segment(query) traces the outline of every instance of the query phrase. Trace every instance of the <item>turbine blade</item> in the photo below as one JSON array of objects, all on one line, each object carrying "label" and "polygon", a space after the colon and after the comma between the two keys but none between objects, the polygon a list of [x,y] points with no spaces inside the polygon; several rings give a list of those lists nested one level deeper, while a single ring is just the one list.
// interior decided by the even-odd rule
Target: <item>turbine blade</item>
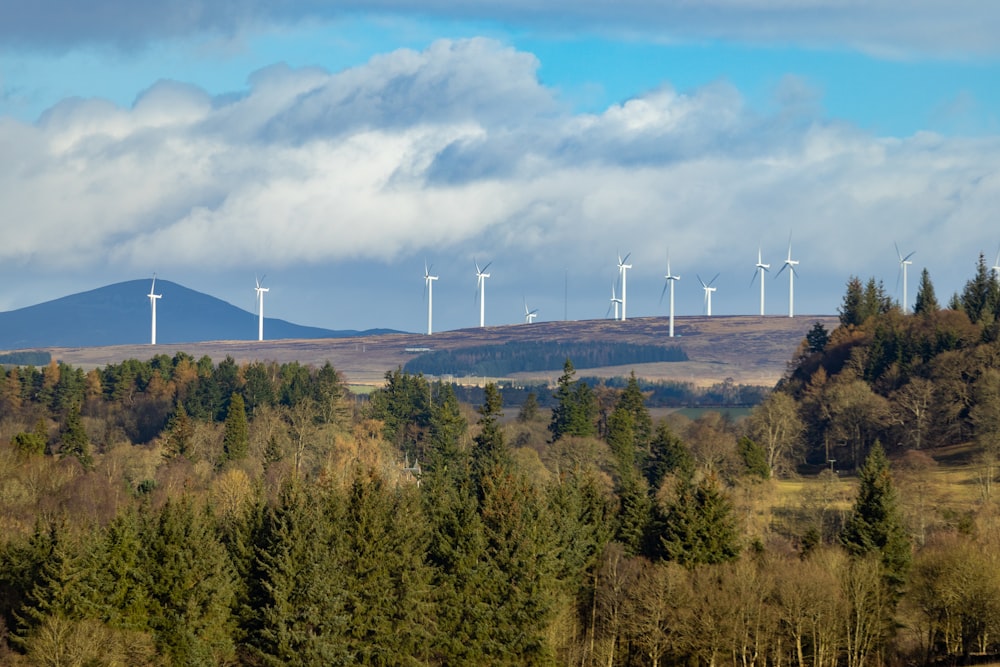
[{"label": "turbine blade", "polygon": [[722,273],[717,273],[708,284],[708,286],[711,286],[715,281],[721,274]]},{"label": "turbine blade", "polygon": [[[659,302],[662,306],[662,302],[665,294],[669,285],[669,280],[665,280],[665,281],[659,300]],[[669,276],[669,271],[668,274]]]},{"label": "turbine blade", "polygon": [[699,274],[696,274],[696,276],[698,280],[703,287],[708,287],[705,282],[701,279]]},{"label": "turbine blade", "polygon": [[776,280],[783,272],[783,271],[791,265],[786,262],[786,263],[782,265],[781,269],[774,276]]},{"label": "turbine blade", "polygon": [[914,255],[916,251],[913,251],[909,253],[909,254],[902,258],[902,262],[903,260],[904,262],[908,260]]},{"label": "turbine blade", "polygon": [[894,247],[895,249],[900,262],[904,261],[904,259],[900,251],[899,252],[898,244],[894,242]]},{"label": "turbine blade", "polygon": [[752,287],[757,277],[758,273],[761,271],[757,270],[756,269],[753,273],[749,286]]},{"label": "turbine blade", "polygon": [[482,272],[485,273],[485,272],[489,267],[492,263],[492,261],[490,261],[483,267]]}]

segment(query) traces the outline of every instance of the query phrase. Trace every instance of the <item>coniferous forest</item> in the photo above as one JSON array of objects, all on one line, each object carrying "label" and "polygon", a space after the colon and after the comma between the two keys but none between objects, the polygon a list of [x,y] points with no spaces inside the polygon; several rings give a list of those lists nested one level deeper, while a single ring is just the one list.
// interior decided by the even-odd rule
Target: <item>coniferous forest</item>
[{"label": "coniferous forest", "polygon": [[[354,397],[335,368],[194,359],[182,353],[85,371],[59,363],[7,368],[0,378],[0,664],[25,665],[847,665],[971,663],[1000,653],[1000,524],[993,485],[1000,470],[1000,287],[981,257],[975,277],[942,308],[925,271],[913,313],[904,313],[874,280],[849,279],[836,331],[814,327],[791,359],[785,379],[741,422],[710,411],[693,420],[674,415],[654,420],[635,376],[613,386],[582,382],[569,359],[556,386],[505,407],[502,389],[489,384],[475,405],[459,402],[453,387],[398,369],[368,397]],[[964,474],[947,508],[927,503],[940,494],[944,470]]]}]

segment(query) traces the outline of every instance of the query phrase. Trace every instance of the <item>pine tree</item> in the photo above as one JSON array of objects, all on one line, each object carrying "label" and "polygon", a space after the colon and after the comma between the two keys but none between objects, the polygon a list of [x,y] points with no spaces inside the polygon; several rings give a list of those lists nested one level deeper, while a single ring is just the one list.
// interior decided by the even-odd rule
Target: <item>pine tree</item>
[{"label": "pine tree", "polygon": [[993,321],[995,312],[1000,301],[1000,284],[995,276],[987,266],[984,255],[980,253],[974,278],[967,282],[959,298],[961,308],[972,323],[989,323]]},{"label": "pine tree", "polygon": [[553,442],[564,436],[588,437],[595,435],[596,402],[591,388],[584,382],[574,380],[575,372],[571,359],[566,358],[563,375],[559,378],[557,388],[554,396],[557,402],[552,411],[552,416],[549,427]]},{"label": "pine tree", "polygon": [[829,340],[829,333],[821,322],[817,321],[806,335],[806,341],[810,352],[822,352],[825,348]]},{"label": "pine tree", "polygon": [[61,452],[62,457],[71,456],[76,457],[86,470],[94,466],[90,451],[90,442],[82,424],[78,404],[72,404],[68,411],[60,432]]},{"label": "pine tree", "polygon": [[527,394],[518,414],[518,422],[525,423],[533,421],[537,418],[539,406],[535,392],[532,391]]},{"label": "pine tree", "polygon": [[863,287],[860,278],[855,276],[851,276],[847,284],[847,288],[841,305],[839,309],[839,318],[842,326],[858,326],[864,322],[863,310]]},{"label": "pine tree", "polygon": [[150,625],[154,632],[158,648],[176,664],[197,665],[212,665],[231,659],[234,653],[232,608],[235,596],[234,573],[226,551],[215,535],[211,518],[206,512],[196,509],[189,498],[167,501],[156,520],[150,523],[142,565],[148,576],[150,599]]},{"label": "pine tree", "polygon": [[347,664],[351,662],[346,636],[348,616],[344,610],[345,600],[340,563],[342,532],[333,530],[342,520],[342,510],[336,499],[323,503],[302,486],[292,484],[283,488],[278,504],[266,514],[258,540],[256,564],[248,586],[250,603],[241,609],[242,625],[248,633],[247,643],[256,657],[265,665]]},{"label": "pine tree", "polygon": [[891,476],[889,463],[880,442],[876,441],[859,473],[859,485],[858,494],[851,514],[839,537],[841,543],[852,555],[861,556],[874,553],[880,556],[885,570],[887,582],[896,595],[901,592],[911,560],[911,544],[904,525],[897,495]]},{"label": "pine tree", "polygon": [[929,276],[929,271],[925,267],[922,271],[913,311],[916,314],[931,314],[937,312],[940,308],[935,294],[934,287]]},{"label": "pine tree", "polygon": [[233,461],[245,459],[249,450],[249,430],[243,397],[238,393],[232,393],[225,421],[223,444],[224,459]]},{"label": "pine tree", "polygon": [[666,422],[660,422],[657,426],[651,445],[650,455],[645,464],[643,472],[649,487],[654,492],[659,489],[665,477],[670,473],[689,480],[695,473],[695,461],[686,445],[671,430]]},{"label": "pine tree", "polygon": [[687,479],[678,480],[676,496],[669,506],[662,520],[662,530],[660,536],[660,546],[666,559],[690,568],[699,564],[714,564],[736,559],[740,552],[739,538],[736,528],[732,505],[723,494],[715,476],[707,476],[697,483]]},{"label": "pine tree", "polygon": [[478,424],[481,431],[474,437],[474,445],[472,453],[472,471],[477,484],[481,490],[486,477],[509,469],[511,464],[509,453],[498,421],[502,415],[502,397],[499,389],[495,383],[488,383],[484,389],[484,401],[478,410],[480,417]]}]

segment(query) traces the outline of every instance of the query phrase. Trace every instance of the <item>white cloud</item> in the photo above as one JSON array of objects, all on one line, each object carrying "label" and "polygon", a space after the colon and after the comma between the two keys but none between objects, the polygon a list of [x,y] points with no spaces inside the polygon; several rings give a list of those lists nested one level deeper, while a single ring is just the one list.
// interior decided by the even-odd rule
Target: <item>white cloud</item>
[{"label": "white cloud", "polygon": [[568,270],[586,276],[603,298],[617,251],[634,253],[630,287],[652,282],[647,310],[655,312],[667,247],[683,275],[723,273],[714,305],[720,313],[745,290],[759,242],[773,264],[792,235],[808,293],[808,277],[834,276],[831,292],[839,292],[848,275],[893,271],[892,242],[920,251],[917,257],[963,277],[971,273],[975,251],[996,244],[989,225],[1000,205],[1000,138],[957,139],[925,134],[884,140],[847,125],[808,118],[810,105],[794,103],[795,117],[789,122],[787,104],[768,117],[749,109],[736,88],[720,83],[684,95],[664,86],[596,115],[572,115],[555,104],[553,93],[537,82],[535,58],[488,40],[440,41],[423,52],[397,51],[337,74],[277,66],[255,74],[244,98],[214,101],[198,89],[167,82],[156,83],[127,110],[98,100],[67,100],[32,126],[0,119],[0,200],[5,201],[5,235],[0,260],[41,272],[69,265],[82,272],[112,266],[129,275],[265,266],[275,271],[345,262],[438,262],[500,256],[491,287],[520,296],[543,275],[551,283]]}]

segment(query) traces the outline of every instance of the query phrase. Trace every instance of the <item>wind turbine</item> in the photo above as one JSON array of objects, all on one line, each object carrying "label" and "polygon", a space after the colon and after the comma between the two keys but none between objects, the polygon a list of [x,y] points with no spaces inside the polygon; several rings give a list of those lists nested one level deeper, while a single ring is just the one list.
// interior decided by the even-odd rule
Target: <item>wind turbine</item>
[{"label": "wind turbine", "polygon": [[998,252],[992,269],[994,273],[994,278],[1000,278],[1000,248],[998,248]]},{"label": "wind turbine", "polygon": [[525,322],[528,324],[532,324],[538,313],[538,309],[529,310],[525,299],[524,305],[525,311]]},{"label": "wind turbine", "polygon": [[897,244],[894,243],[898,258],[902,275],[903,291],[903,295],[902,299],[903,303],[903,312],[905,315],[908,311],[907,282],[907,267],[913,263],[909,259],[915,254],[914,250],[904,257],[900,252]]},{"label": "wind turbine", "polygon": [[269,288],[262,287],[262,281],[265,276],[261,276],[259,279],[255,276],[258,317],[259,321],[258,326],[258,341],[264,341],[264,293],[268,292]]},{"label": "wind turbine", "polygon": [[756,270],[751,281],[751,287],[759,275],[760,280],[760,315],[765,316],[765,283],[763,275],[763,272],[769,271],[770,265],[762,263],[762,256],[761,249],[759,246],[758,253],[758,261],[756,265]]},{"label": "wind turbine", "polygon": [[439,276],[434,276],[430,275],[429,268],[425,261],[425,284],[428,300],[427,327],[427,334],[432,335],[432,308],[433,290],[432,292],[433,281],[437,280]]},{"label": "wind turbine", "polygon": [[661,292],[660,303],[662,304],[663,297],[669,285],[670,296],[669,319],[669,337],[674,337],[674,282],[680,279],[680,276],[671,274],[670,263],[670,258],[668,252],[667,261],[667,268],[664,287]]},{"label": "wind turbine", "polygon": [[477,261],[476,263],[476,268],[478,295],[480,303],[480,323],[479,325],[482,329],[485,325],[485,280],[490,277],[490,274],[485,272],[491,264],[492,262],[487,263],[484,267],[480,268]]},{"label": "wind turbine", "polygon": [[156,345],[156,301],[163,296],[155,293],[155,285],[156,275],[154,274],[152,281],[150,293],[147,295],[150,300],[151,308],[151,345]]},{"label": "wind turbine", "polygon": [[617,298],[616,291],[615,283],[613,280],[612,286],[610,304],[607,312],[606,313],[605,318],[611,311],[613,307],[614,311],[614,319],[617,320],[619,319],[619,311],[618,306],[622,303],[621,299]]},{"label": "wind turbine", "polygon": [[775,280],[787,267],[789,270],[789,318],[793,317],[794,311],[794,277],[796,273],[795,267],[800,262],[796,260],[792,260],[791,243],[791,235],[789,236],[788,255],[781,268],[775,276]]},{"label": "wind turbine", "polygon": [[626,263],[631,253],[627,253],[623,260],[619,253],[618,260],[618,268],[622,286],[621,309],[621,321],[626,321],[626,307],[627,303],[626,286],[627,270],[632,268],[632,265]]},{"label": "wind turbine", "polygon": [[711,309],[712,293],[718,289],[711,286],[719,276],[718,272],[707,284],[696,274],[696,276],[701,284],[705,293],[704,294],[706,315],[711,318],[712,313]]}]

